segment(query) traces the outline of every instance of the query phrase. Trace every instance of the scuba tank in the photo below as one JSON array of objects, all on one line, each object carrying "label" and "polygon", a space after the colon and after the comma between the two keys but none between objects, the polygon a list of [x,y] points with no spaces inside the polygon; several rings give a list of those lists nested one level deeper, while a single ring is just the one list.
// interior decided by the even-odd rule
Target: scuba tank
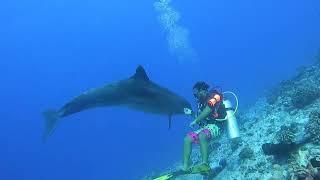
[{"label": "scuba tank", "polygon": [[234,108],[233,109],[231,101],[225,98],[223,99],[223,103],[225,106],[226,111],[227,115],[226,115],[225,119],[216,119],[223,121],[223,120],[227,120],[227,125],[228,133],[230,138],[236,138],[240,137],[240,134],[238,125],[237,120],[235,116],[236,111],[237,113],[238,105],[238,99],[234,92],[226,91],[228,92],[224,92],[221,94],[231,94],[235,97],[236,103],[236,107]]}]

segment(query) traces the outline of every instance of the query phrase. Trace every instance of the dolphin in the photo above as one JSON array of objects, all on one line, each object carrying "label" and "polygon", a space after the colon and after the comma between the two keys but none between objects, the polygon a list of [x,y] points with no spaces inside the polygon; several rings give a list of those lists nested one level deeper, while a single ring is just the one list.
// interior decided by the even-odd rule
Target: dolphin
[{"label": "dolphin", "polygon": [[42,113],[45,119],[45,131],[43,135],[44,141],[52,134],[56,127],[57,122],[63,118],[88,109],[100,107],[121,106],[153,114],[165,115],[169,117],[169,129],[171,126],[171,115],[184,114],[184,108],[188,108],[191,109],[191,104],[186,99],[167,89],[151,81],[147,75],[143,67],[140,64],[136,69],[135,74],[128,78],[121,80],[96,88],[84,92],[65,104],[58,110],[48,110]]}]

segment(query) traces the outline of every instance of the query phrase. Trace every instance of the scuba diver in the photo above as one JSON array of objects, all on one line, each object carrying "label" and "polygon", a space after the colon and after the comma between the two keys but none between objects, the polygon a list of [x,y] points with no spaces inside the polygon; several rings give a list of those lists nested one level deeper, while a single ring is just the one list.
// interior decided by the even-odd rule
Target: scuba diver
[{"label": "scuba diver", "polygon": [[210,166],[208,160],[209,156],[208,151],[208,147],[209,141],[219,136],[221,130],[224,126],[227,114],[225,106],[223,102],[223,94],[216,89],[209,90],[209,86],[206,82],[200,81],[193,86],[193,94],[197,101],[198,107],[197,113],[193,113],[191,109],[185,109],[185,114],[189,115],[193,115],[195,119],[190,123],[189,127],[193,127],[198,124],[200,128],[196,131],[190,132],[185,136],[184,141],[183,164],[182,170],[187,171],[189,170],[189,161],[192,150],[192,144],[200,144],[200,151],[202,158],[202,163],[192,168],[193,169],[197,169],[197,171],[210,171]]},{"label": "scuba diver", "polygon": [[[238,106],[238,98],[234,93],[229,91],[225,92],[218,91],[216,88],[209,90],[209,86],[206,82],[200,81],[193,85],[193,94],[197,101],[197,111],[195,114],[191,109],[185,108],[184,111],[185,114],[193,117],[195,119],[188,125],[191,127],[198,125],[199,129],[195,131],[187,133],[184,139],[183,162],[183,167],[176,171],[156,177],[152,180],[164,180],[173,179],[176,177],[187,174],[203,174],[205,179],[212,179],[216,176],[226,167],[227,163],[226,159],[221,159],[217,167],[211,168],[209,164],[209,142],[213,139],[218,138],[221,133],[221,131],[225,129],[226,124],[230,138],[239,138],[239,130],[235,116]],[[189,168],[189,162],[192,150],[192,144],[199,144],[202,162],[198,165]],[[231,103],[223,94],[233,94],[236,100],[236,108],[234,109]]]}]

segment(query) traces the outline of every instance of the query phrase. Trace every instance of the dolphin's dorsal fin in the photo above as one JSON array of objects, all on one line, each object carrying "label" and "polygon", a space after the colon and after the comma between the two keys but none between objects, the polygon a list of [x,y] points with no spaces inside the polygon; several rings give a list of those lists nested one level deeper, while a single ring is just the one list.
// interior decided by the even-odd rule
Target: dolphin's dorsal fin
[{"label": "dolphin's dorsal fin", "polygon": [[138,80],[149,81],[149,78],[146,73],[144,69],[140,64],[136,69],[136,73],[131,77]]}]

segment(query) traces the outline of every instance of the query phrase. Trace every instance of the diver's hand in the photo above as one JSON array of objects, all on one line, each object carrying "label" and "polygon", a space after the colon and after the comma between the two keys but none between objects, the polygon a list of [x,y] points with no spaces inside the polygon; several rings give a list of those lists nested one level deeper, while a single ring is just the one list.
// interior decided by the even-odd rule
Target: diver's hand
[{"label": "diver's hand", "polygon": [[184,113],[187,115],[192,115],[192,110],[188,108],[184,108]]},{"label": "diver's hand", "polygon": [[194,128],[194,126],[198,123],[195,121],[196,120],[192,121],[189,125],[190,128]]}]

